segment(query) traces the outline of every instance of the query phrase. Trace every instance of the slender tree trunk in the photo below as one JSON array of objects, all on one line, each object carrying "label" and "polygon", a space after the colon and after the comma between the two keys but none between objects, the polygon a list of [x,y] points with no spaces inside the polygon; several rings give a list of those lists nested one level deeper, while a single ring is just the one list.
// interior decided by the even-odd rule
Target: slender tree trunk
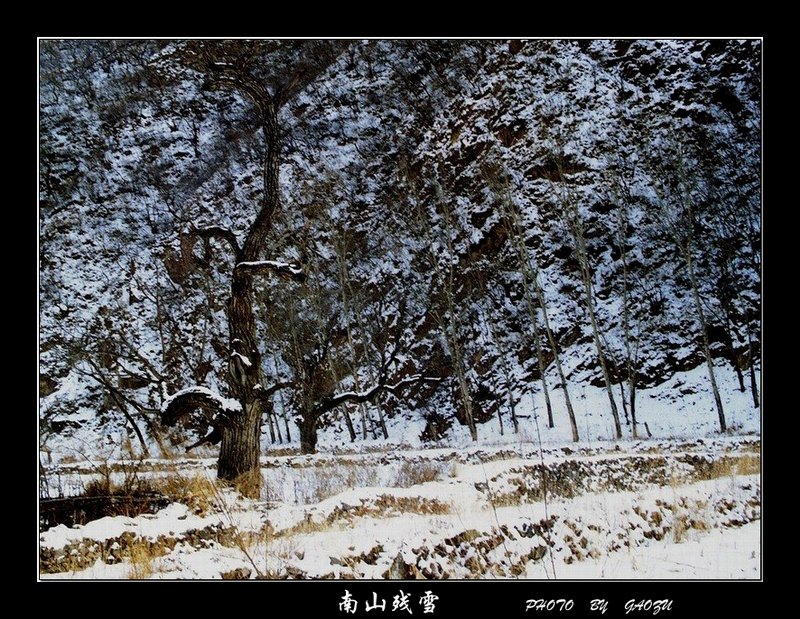
[{"label": "slender tree trunk", "polygon": [[[474,421],[470,391],[464,367],[462,353],[459,340],[459,332],[454,301],[453,276],[453,268],[451,263],[449,270],[448,281],[446,290],[448,313],[447,333],[451,350],[451,354],[466,422],[473,442],[478,440],[477,429]],[[452,261],[452,252],[450,256]]]},{"label": "slender tree trunk", "polygon": [[749,372],[751,391],[753,399],[754,408],[759,408],[760,403],[759,400],[759,395],[756,377],[754,368],[755,362],[754,345],[748,329],[747,336],[748,334],[748,350]]},{"label": "slender tree trunk", "polygon": [[452,300],[452,292],[449,292],[449,307],[451,350],[456,371],[456,375],[465,416],[470,435],[473,441],[477,441],[478,437],[476,425],[474,419],[472,407],[472,402],[466,375],[463,363],[463,357],[458,338],[458,329],[456,324],[454,304]]},{"label": "slender tree trunk", "polygon": [[694,265],[690,247],[684,247],[684,256],[687,266],[697,316],[701,326],[703,349],[717,411],[720,428],[720,432],[726,432],[727,428],[722,402],[716,380],[711,352],[706,319],[699,292],[699,287],[694,269]]},{"label": "slender tree trunk", "polygon": [[505,384],[507,395],[509,411],[514,433],[515,434],[519,434],[519,422],[516,415],[514,398],[513,395],[513,383],[510,370],[507,362],[505,359],[506,350],[501,350],[501,354],[504,359],[502,363],[504,374]]},{"label": "slender tree trunk", "polygon": [[[281,390],[278,390],[277,397],[279,398],[281,410],[281,417],[284,422],[286,434],[286,442],[290,444],[291,440],[290,428],[288,416],[286,412],[283,394]],[[278,365],[277,361],[277,357],[273,352],[273,358],[274,366],[277,370]],[[276,414],[276,424],[280,435],[280,423],[277,417],[277,412]]]},{"label": "slender tree trunk", "polygon": [[632,353],[628,357],[626,371],[627,369],[629,388],[629,408],[631,417],[632,431],[632,438],[638,439],[638,429],[636,415],[637,371],[639,346],[639,339],[640,335],[639,328],[637,324],[637,333]]},{"label": "slender tree trunk", "polygon": [[729,353],[732,358],[732,365],[734,369],[736,374],[740,392],[744,394],[746,390],[744,382],[744,377],[741,369],[739,365],[735,354],[733,350],[730,350]]},{"label": "slender tree trunk", "polygon": [[[366,412],[363,406],[359,407],[360,412],[361,426],[362,436],[362,440],[367,440],[367,423]],[[358,387],[355,388],[358,389]]]},{"label": "slender tree trunk", "polygon": [[[680,146],[676,152],[676,171],[666,173],[676,181],[677,191],[675,186],[665,187],[662,199],[665,206],[666,219],[670,226],[670,232],[675,242],[676,247],[684,261],[686,266],[697,318],[700,324],[704,356],[718,416],[720,432],[726,432],[727,426],[722,403],[716,379],[708,331],[708,324],[700,295],[699,285],[693,259],[693,236],[697,220],[694,210],[695,192],[698,187],[697,180],[687,172],[685,159]],[[666,195],[670,196],[671,202],[666,199]]]},{"label": "slender tree trunk", "polygon": [[[592,280],[587,249],[586,250],[583,222],[575,199],[571,196],[562,196],[561,200],[568,229],[572,235],[581,273],[584,289],[587,309],[590,319],[595,347],[605,384],[615,428],[616,438],[621,439],[622,433],[619,415],[613,393],[611,380],[601,342],[598,323],[595,310]],[[569,191],[560,160],[556,160],[559,177],[565,191]]]},{"label": "slender tree trunk", "polygon": [[451,315],[451,344],[457,379],[467,424],[472,440],[478,441],[477,429],[474,420],[472,408],[472,403],[466,376],[463,366],[463,359],[455,331],[455,326]]},{"label": "slender tree trunk", "polygon": [[617,407],[612,389],[612,384],[601,342],[599,328],[594,305],[594,296],[590,270],[588,262],[588,253],[586,249],[582,225],[576,205],[570,204],[572,220],[570,227],[574,237],[583,283],[587,310],[589,314],[594,343],[605,384],[615,428],[616,438],[621,440],[622,436],[621,425]]},{"label": "slender tree trunk", "polygon": [[535,306],[530,293],[529,284],[524,273],[523,274],[526,301],[530,317],[532,332],[537,360],[545,403],[548,422],[548,427],[553,428],[554,422],[550,397],[546,379],[546,365],[544,361],[539,332]]},{"label": "slender tree trunk", "polygon": [[356,442],[356,434],[352,420],[350,415],[346,407],[342,407],[342,410],[351,442]]},{"label": "slender tree trunk", "polygon": [[515,408],[515,404],[513,396],[512,385],[510,378],[511,377],[507,377],[506,382],[508,402],[512,423],[514,429],[514,433],[517,434],[519,433],[519,424],[518,419],[516,415]]},{"label": "slender tree trunk", "polygon": [[454,261],[456,256],[451,237],[450,214],[447,205],[443,204],[444,214],[446,242],[448,249],[448,268],[446,290],[449,324],[450,344],[456,371],[457,379],[467,424],[472,441],[478,441],[477,427],[474,420],[471,396],[464,366],[464,359],[460,344],[459,333],[460,332],[455,303]]},{"label": "slender tree trunk", "polygon": [[272,416],[271,411],[267,410],[267,416],[268,426],[270,437],[270,441],[273,445],[276,441],[276,438]]},{"label": "slender tree trunk", "polygon": [[[516,416],[513,396],[511,374],[507,359],[507,350],[498,336],[494,320],[490,311],[486,321],[489,327],[490,333],[493,340],[499,349],[501,367],[503,372],[509,407],[510,418],[514,429],[514,433],[517,434],[519,429]],[[503,433],[503,424],[500,407],[498,405],[498,419],[502,436]]]},{"label": "slender tree trunk", "polygon": [[622,381],[620,385],[621,395],[624,412],[627,419],[630,410],[630,424],[632,428],[632,438],[638,439],[635,412],[636,372],[634,368],[630,322],[630,293],[629,286],[626,237],[629,219],[627,207],[627,202],[623,201],[624,206],[620,207],[618,223],[618,239],[621,249],[621,256],[623,271],[623,335],[626,357],[626,372],[629,385],[629,406],[626,407]]},{"label": "slender tree trunk", "polygon": [[281,408],[283,420],[284,420],[286,436],[286,442],[291,444],[291,434],[290,430],[289,417],[286,413],[285,407],[282,400]]},{"label": "slender tree trunk", "polygon": [[384,439],[388,439],[389,437],[388,430],[385,421],[383,410],[383,406],[379,403],[376,405],[379,417],[379,422]]},{"label": "slender tree trunk", "polygon": [[[337,250],[339,284],[344,314],[346,318],[346,332],[351,355],[355,356],[355,347],[351,324],[349,319],[350,313],[350,283],[349,272],[346,261],[347,245],[343,233],[336,239],[339,241]],[[367,439],[367,412],[365,404],[358,404],[361,423],[362,441]],[[361,388],[359,378],[353,363],[350,363],[350,369],[354,382],[354,387],[358,392]],[[343,407],[346,416],[348,427],[351,437],[351,442],[355,442],[355,433],[347,411],[347,407]],[[373,427],[373,438],[377,437]]]},{"label": "slender tree trunk", "polygon": [[731,333],[733,329],[732,322],[728,308],[725,308],[725,319],[726,323],[725,336],[725,344],[729,360],[736,374],[740,392],[744,394],[746,390],[744,382],[744,377],[736,353],[734,349],[733,340]]},{"label": "slender tree trunk", "polygon": [[588,273],[584,273],[584,285],[586,296],[587,308],[590,318],[594,342],[599,362],[604,379],[605,384],[615,428],[616,438],[621,440],[622,436],[621,425],[617,407],[612,389],[612,384],[601,342],[599,334],[599,327],[594,308],[593,295],[591,283]]},{"label": "slender tree trunk", "polygon": [[[587,310],[589,314],[594,343],[605,384],[615,428],[616,439],[622,439],[622,433],[619,415],[612,388],[612,384],[601,342],[599,328],[594,303],[594,297],[588,253],[586,248],[583,221],[577,204],[574,198],[570,194],[560,196],[566,225],[572,235],[580,269],[585,295]],[[555,164],[558,170],[559,179],[565,192],[571,191],[566,182],[561,160],[557,158]]]},{"label": "slender tree trunk", "polygon": [[[348,406],[342,406],[341,410],[344,417],[351,443],[356,441],[356,434],[352,420],[348,410]],[[339,384],[339,378],[335,370],[331,365],[331,372],[333,376],[334,383]],[[357,390],[358,388],[357,384],[356,386]]]},{"label": "slender tree trunk", "polygon": [[548,420],[548,427],[553,428],[554,422],[550,397],[546,379],[546,366],[541,345],[536,310],[536,306],[531,293],[531,282],[535,276],[531,271],[529,258],[520,227],[519,216],[514,206],[511,202],[510,196],[506,195],[504,200],[508,217],[510,218],[512,223],[510,231],[517,254],[518,261],[523,280],[523,286],[526,304],[529,314],[537,361]]},{"label": "slender tree trunk", "polygon": [[561,361],[560,351],[550,325],[547,307],[543,291],[535,278],[534,281],[535,289],[541,307],[545,330],[549,344],[553,353],[557,372],[563,391],[572,433],[572,440],[577,443],[579,439],[577,424],[573,406],[570,397],[568,384],[566,380]]},{"label": "slender tree trunk", "polygon": [[439,285],[444,289],[446,301],[446,318],[440,311],[436,311],[437,320],[449,345],[466,422],[473,442],[478,440],[477,429],[473,418],[471,398],[465,372],[459,341],[459,332],[454,297],[455,292],[454,283],[454,263],[456,256],[451,236],[452,233],[449,206],[444,199],[442,187],[438,186],[437,196],[442,207],[444,227],[445,244],[447,248],[448,270],[444,273],[434,248],[433,233],[428,218],[428,214],[423,211],[420,201],[416,201],[418,220],[424,232],[431,258],[432,267],[436,275],[434,286]]},{"label": "slender tree trunk", "polygon": [[273,404],[271,411],[271,415],[274,419],[274,423],[277,435],[278,443],[283,445],[283,439],[282,435],[279,420]]},{"label": "slender tree trunk", "polygon": [[504,434],[504,427],[501,412],[502,412],[502,408],[498,403],[497,412],[497,418],[498,418],[500,433],[502,437]]},{"label": "slender tree trunk", "polygon": [[632,435],[634,439],[638,439],[638,434],[636,416],[636,385],[635,376],[629,377],[630,383],[629,388],[630,406],[630,410],[632,426]]},{"label": "slender tree trunk", "polygon": [[623,415],[627,426],[630,426],[630,417],[629,417],[627,401],[626,402],[624,387],[624,381],[621,381],[619,384],[621,400],[623,411]]},{"label": "slender tree trunk", "polygon": [[508,188],[505,186],[503,200],[507,216],[510,220],[511,224],[509,232],[516,250],[518,261],[523,277],[523,281],[529,313],[531,317],[533,331],[538,347],[536,352],[538,357],[549,427],[554,427],[552,407],[546,382],[542,368],[544,364],[541,346],[538,342],[538,329],[536,324],[535,305],[530,297],[530,286],[533,286],[535,295],[542,312],[542,317],[546,336],[554,357],[557,372],[563,391],[569,419],[573,441],[578,443],[579,437],[576,419],[566,379],[561,361],[560,352],[550,325],[546,300],[538,280],[538,268],[532,264],[532,260],[524,241],[519,213],[511,198]]},{"label": "slender tree trunk", "polygon": [[751,393],[753,398],[753,402],[754,408],[759,408],[760,403],[759,400],[758,389],[756,377],[754,369],[754,365],[751,363],[749,367],[749,375],[750,379]]},{"label": "slender tree trunk", "polygon": [[[356,433],[352,419],[347,406],[342,406],[341,411],[344,418],[350,439],[351,443],[354,443],[356,440]],[[331,366],[331,372],[335,384],[339,384],[339,377],[333,366]],[[357,384],[356,386],[357,390],[358,388]]]},{"label": "slender tree trunk", "polygon": [[[351,443],[354,443],[356,440],[356,434],[353,422],[347,406],[342,406],[341,411],[344,418],[350,439]],[[339,383],[339,379],[338,374],[331,365],[331,371],[335,385]]]}]

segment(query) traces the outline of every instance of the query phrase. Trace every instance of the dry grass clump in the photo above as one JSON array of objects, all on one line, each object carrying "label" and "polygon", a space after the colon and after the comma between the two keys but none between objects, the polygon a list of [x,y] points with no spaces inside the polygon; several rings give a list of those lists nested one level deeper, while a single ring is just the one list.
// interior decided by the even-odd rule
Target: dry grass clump
[{"label": "dry grass clump", "polygon": [[697,480],[711,480],[723,477],[733,477],[737,475],[751,475],[760,473],[761,467],[761,459],[760,454],[745,453],[740,455],[726,455],[710,460],[701,456],[686,456],[680,460],[692,465],[695,470],[694,475]]},{"label": "dry grass clump", "polygon": [[129,579],[141,580],[150,578],[154,572],[154,561],[156,557],[161,556],[165,553],[162,547],[150,543],[145,539],[137,537],[130,544],[127,549],[129,562],[128,575]]},{"label": "dry grass clump", "polygon": [[442,478],[442,463],[430,461],[415,461],[405,460],[400,466],[395,483],[396,487],[408,487],[429,482],[435,481]]},{"label": "dry grass clump", "polygon": [[153,490],[173,501],[187,505],[196,515],[205,515],[214,510],[217,491],[214,481],[199,473],[191,476],[176,474],[172,474],[154,478],[151,482]]},{"label": "dry grass clump", "polygon": [[426,514],[445,514],[450,513],[451,509],[450,505],[436,499],[419,497],[401,497],[385,494],[381,494],[374,502],[374,508],[378,514],[403,514],[407,513]]}]

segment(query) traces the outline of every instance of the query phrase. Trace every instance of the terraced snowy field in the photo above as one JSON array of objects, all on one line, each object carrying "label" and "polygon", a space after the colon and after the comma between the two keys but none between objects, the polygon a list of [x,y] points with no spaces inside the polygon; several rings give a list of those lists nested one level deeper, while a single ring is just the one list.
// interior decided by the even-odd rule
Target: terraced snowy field
[{"label": "terraced snowy field", "polygon": [[[110,475],[122,481],[136,465],[136,475],[160,489],[163,509],[134,516],[108,516],[71,527],[59,523],[40,532],[40,571],[43,578],[370,578],[626,579],[631,578],[760,578],[761,528],[760,440],[755,437],[729,437],[691,441],[641,441],[588,447],[552,446],[541,451],[532,443],[490,448],[389,451],[333,455],[269,457],[262,460],[264,483],[261,501],[246,499],[214,482],[214,461],[209,459],[109,463]],[[62,490],[84,487],[97,472],[91,464],[69,464],[46,471]]]}]

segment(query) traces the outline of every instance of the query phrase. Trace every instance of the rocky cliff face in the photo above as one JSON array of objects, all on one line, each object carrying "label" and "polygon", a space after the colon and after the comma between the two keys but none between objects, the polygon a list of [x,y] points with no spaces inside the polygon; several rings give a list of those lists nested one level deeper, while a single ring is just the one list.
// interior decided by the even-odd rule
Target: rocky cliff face
[{"label": "rocky cliff face", "polygon": [[[386,379],[396,381],[418,373],[444,379],[348,411],[358,435],[380,436],[386,423],[401,433],[405,423],[434,441],[473,417],[477,428],[499,414],[507,416],[523,396],[542,397],[541,366],[551,390],[564,388],[555,368],[558,354],[567,386],[605,385],[597,341],[614,388],[651,388],[704,363],[703,320],[715,363],[737,368],[745,385],[760,351],[760,43],[756,41],[547,41],[354,41],[341,45],[329,67],[282,107],[281,208],[264,258],[299,263],[309,276],[302,285],[266,278],[258,284],[259,334],[267,379],[294,383],[273,397],[274,415],[265,420],[264,437],[298,435],[292,421],[310,397],[373,386],[386,355],[395,354]],[[253,104],[233,91],[204,89],[204,77],[182,60],[183,42],[42,42],[40,68],[41,419],[43,440],[57,443],[67,436],[141,437],[143,443],[169,442],[154,413],[166,393],[197,383],[226,392],[229,348],[225,310],[232,261],[217,240],[187,241],[186,230],[219,224],[241,238],[256,215],[263,190],[261,171],[264,147]],[[321,426],[345,423],[338,411],[320,420]]]}]

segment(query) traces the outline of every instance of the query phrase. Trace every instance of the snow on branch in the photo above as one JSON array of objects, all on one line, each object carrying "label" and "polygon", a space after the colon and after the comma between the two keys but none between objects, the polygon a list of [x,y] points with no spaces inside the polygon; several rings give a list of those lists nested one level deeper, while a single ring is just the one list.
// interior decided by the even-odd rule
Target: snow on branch
[{"label": "snow on branch", "polygon": [[402,389],[413,384],[424,382],[439,382],[443,379],[432,377],[426,377],[419,375],[414,375],[391,385],[389,384],[380,383],[368,390],[359,392],[345,392],[325,399],[317,405],[317,413],[320,415],[342,404],[349,402],[360,403],[371,402],[381,393],[385,391],[396,395]]},{"label": "snow on branch", "polygon": [[212,390],[201,386],[194,386],[179,391],[166,398],[161,407],[161,421],[168,426],[172,426],[198,409],[204,412],[211,430],[209,434],[186,448],[187,452],[205,443],[218,444],[222,438],[221,428],[230,422],[232,416],[241,414],[242,406],[237,400],[224,397]]},{"label": "snow on branch", "polygon": [[238,352],[234,352],[231,354],[231,358],[237,358],[246,368],[250,368],[252,366],[252,362],[250,361],[249,357]]},{"label": "snow on branch", "polygon": [[280,275],[288,275],[294,279],[301,280],[306,276],[303,271],[297,264],[268,260],[263,260],[259,261],[248,261],[240,262],[235,266],[234,271],[250,273],[250,274],[273,273]]},{"label": "snow on branch", "polygon": [[231,416],[242,412],[241,404],[237,400],[230,398],[226,398],[207,388],[200,386],[194,386],[179,391],[165,399],[161,408],[161,418],[163,423],[168,426],[172,426],[179,420],[197,409],[201,409],[211,416]]}]

